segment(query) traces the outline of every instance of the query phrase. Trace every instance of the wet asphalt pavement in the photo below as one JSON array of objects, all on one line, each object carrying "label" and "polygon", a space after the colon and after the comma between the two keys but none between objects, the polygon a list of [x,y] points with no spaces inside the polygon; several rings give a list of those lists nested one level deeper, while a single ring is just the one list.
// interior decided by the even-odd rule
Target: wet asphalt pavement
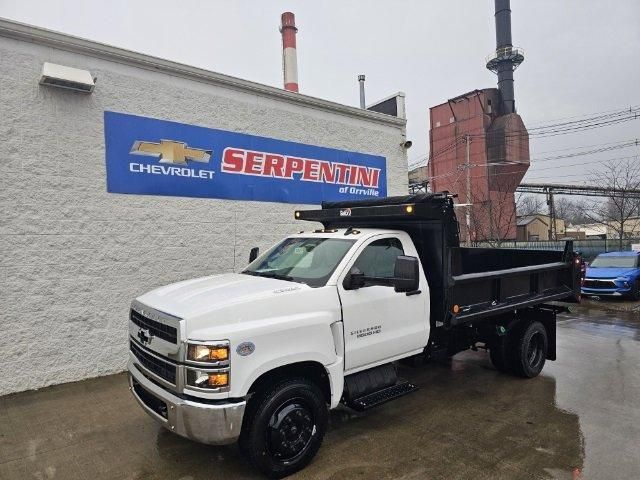
[{"label": "wet asphalt pavement", "polygon": [[[416,368],[402,368],[402,376],[422,386],[419,391],[360,415],[342,408],[331,413],[331,424],[321,450],[309,468],[289,478],[304,479],[374,479],[393,478],[416,479],[639,479],[640,471],[640,312],[608,312],[581,307],[579,313],[563,315],[558,327],[558,361],[548,362],[540,378],[523,380],[495,372],[485,352],[463,352],[449,362]],[[187,441],[161,428],[139,408],[129,393],[124,374],[0,397],[0,479],[169,479],[173,480],[240,479],[262,478],[245,463],[236,446],[210,447]]]}]

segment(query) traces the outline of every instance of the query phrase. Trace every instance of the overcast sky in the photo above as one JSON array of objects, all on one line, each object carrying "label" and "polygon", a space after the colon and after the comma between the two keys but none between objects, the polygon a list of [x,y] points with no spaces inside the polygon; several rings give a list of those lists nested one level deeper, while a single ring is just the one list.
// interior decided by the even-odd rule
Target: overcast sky
[{"label": "overcast sky", "polygon": [[[79,0],[0,0],[0,16],[270,85],[282,87],[280,35],[278,31],[280,13],[289,10],[296,14],[300,92],[350,105],[358,106],[357,74],[367,75],[367,103],[398,91],[406,92],[408,119],[408,138],[414,142],[408,156],[411,164],[428,153],[429,107],[471,90],[496,86],[496,77],[484,68],[485,57],[495,49],[494,12],[493,0],[402,0],[321,1],[121,0],[97,1]],[[525,63],[515,72],[516,105],[527,126],[547,124],[557,119],[640,105],[640,0],[512,0],[513,43],[526,51]],[[625,140],[640,137],[640,119],[631,122],[586,132],[531,141],[532,166],[524,181],[580,182],[588,178],[588,172],[597,168],[599,160],[640,154],[639,146],[594,156],[536,163],[536,158],[548,156],[548,151]]]}]

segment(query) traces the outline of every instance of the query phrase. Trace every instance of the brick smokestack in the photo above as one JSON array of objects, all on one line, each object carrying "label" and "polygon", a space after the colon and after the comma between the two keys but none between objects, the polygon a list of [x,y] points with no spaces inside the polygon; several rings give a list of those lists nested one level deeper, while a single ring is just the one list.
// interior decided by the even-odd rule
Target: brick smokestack
[{"label": "brick smokestack", "polygon": [[281,17],[281,22],[280,31],[282,35],[282,43],[283,49],[282,58],[284,82],[284,89],[293,92],[299,92],[298,81],[297,61],[296,38],[297,29],[295,25],[295,17],[293,13],[289,12],[284,12]]}]

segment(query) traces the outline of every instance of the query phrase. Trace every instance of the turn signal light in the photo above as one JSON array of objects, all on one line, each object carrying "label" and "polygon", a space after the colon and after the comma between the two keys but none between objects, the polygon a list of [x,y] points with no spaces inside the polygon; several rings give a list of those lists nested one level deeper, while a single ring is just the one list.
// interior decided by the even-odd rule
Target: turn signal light
[{"label": "turn signal light", "polygon": [[206,371],[188,368],[186,371],[186,382],[188,386],[190,386],[205,389],[217,389],[229,386],[229,375],[228,371]]},{"label": "turn signal light", "polygon": [[456,304],[457,305],[453,305],[452,310],[452,311],[454,314],[458,314],[460,311],[460,306]]},{"label": "turn signal light", "polygon": [[220,387],[227,386],[229,377],[228,373],[210,373],[208,379],[208,385],[211,387]]},{"label": "turn signal light", "polygon": [[414,209],[414,206],[412,205],[407,205],[406,208],[406,212],[410,214],[413,213]]}]

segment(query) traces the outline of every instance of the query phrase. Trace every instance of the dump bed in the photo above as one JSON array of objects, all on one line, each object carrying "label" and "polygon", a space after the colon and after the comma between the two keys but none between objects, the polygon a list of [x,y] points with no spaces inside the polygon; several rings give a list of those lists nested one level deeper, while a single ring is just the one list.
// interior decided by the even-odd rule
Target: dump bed
[{"label": "dump bed", "polygon": [[494,248],[461,248],[459,241],[459,229],[452,196],[444,193],[391,197],[373,200],[340,202],[323,202],[321,210],[296,211],[296,219],[321,222],[325,228],[365,227],[401,230],[409,234],[417,249],[430,288],[431,322],[436,324],[457,325],[485,317],[554,300],[577,301],[580,293],[580,261],[572,250],[572,242],[567,242],[564,251],[540,251]]}]

